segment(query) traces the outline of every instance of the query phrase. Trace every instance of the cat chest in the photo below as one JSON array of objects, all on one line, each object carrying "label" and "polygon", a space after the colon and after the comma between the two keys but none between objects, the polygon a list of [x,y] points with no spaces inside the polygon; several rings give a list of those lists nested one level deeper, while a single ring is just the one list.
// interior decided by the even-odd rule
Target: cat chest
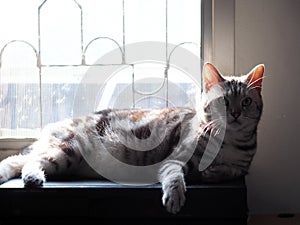
[{"label": "cat chest", "polygon": [[216,164],[236,165],[237,166],[244,167],[248,167],[250,164],[252,160],[253,156],[255,152],[255,149],[247,150],[240,149],[239,147],[233,145],[225,144],[221,147],[221,148],[217,157],[216,158]]}]

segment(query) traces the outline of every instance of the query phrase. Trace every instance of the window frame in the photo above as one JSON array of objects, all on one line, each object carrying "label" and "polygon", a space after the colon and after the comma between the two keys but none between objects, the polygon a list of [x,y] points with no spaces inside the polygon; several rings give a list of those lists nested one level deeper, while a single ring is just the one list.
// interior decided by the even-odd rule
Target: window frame
[{"label": "window frame", "polygon": [[[214,44],[214,39],[213,35],[214,31],[214,12],[216,0],[202,0],[201,3],[201,47],[202,45],[201,52],[201,59],[202,57],[201,66],[202,66],[204,62],[214,62],[214,50],[213,52]],[[28,146],[38,139],[32,138],[22,137],[18,138],[14,137],[13,138],[5,137],[0,137],[0,161],[3,157],[3,155],[7,155],[15,153]],[[4,151],[7,153],[3,154],[3,152]],[[201,84],[202,82],[202,78],[201,76]],[[38,61],[37,63],[42,63]]]}]

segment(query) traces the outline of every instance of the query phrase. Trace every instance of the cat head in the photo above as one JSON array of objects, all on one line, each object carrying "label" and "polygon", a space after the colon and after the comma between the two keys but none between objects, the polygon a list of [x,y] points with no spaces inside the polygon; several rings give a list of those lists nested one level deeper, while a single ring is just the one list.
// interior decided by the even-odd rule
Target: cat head
[{"label": "cat head", "polygon": [[258,65],[251,70],[247,75],[231,77],[222,76],[220,72],[211,63],[206,63],[203,68],[204,87],[206,98],[204,105],[204,110],[207,122],[212,121],[225,122],[227,129],[239,130],[246,126],[257,125],[262,113],[263,104],[261,95],[262,85],[262,81],[265,68],[263,64]]}]

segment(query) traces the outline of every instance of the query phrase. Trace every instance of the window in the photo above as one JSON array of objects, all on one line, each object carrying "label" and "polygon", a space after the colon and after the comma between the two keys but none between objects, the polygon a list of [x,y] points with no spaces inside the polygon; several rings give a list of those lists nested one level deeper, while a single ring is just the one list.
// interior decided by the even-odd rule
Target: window
[{"label": "window", "polygon": [[[85,114],[104,108],[186,106],[195,106],[197,100],[196,96],[199,91],[201,80],[202,30],[201,1],[197,0],[141,0],[67,0],[63,1],[53,0],[34,0],[28,1],[9,0],[0,2],[0,25],[1,29],[0,48],[0,137],[4,138],[19,137],[37,137],[42,127],[49,123],[63,119]],[[185,54],[198,62],[194,63],[182,58]],[[156,56],[151,58],[148,51],[152,52]]]}]

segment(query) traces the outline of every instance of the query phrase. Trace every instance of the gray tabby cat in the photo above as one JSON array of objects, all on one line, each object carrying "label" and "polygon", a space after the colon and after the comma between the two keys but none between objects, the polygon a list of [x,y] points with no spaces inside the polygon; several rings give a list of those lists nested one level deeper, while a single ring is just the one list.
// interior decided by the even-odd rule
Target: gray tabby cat
[{"label": "gray tabby cat", "polygon": [[[221,91],[221,95],[203,100],[203,106],[199,109],[183,108],[179,107],[150,109],[109,109],[100,111],[84,117],[66,120],[48,125],[43,130],[40,139],[31,145],[26,151],[21,154],[9,157],[0,163],[0,184],[12,178],[21,176],[25,187],[41,187],[46,180],[45,176],[60,175],[81,175],[88,177],[96,174],[87,161],[87,155],[97,152],[94,166],[102,162],[108,165],[106,158],[110,155],[126,164],[137,166],[148,166],[163,162],[155,172],[155,175],[162,185],[163,192],[162,203],[170,213],[178,213],[185,202],[185,181],[208,182],[219,182],[240,177],[246,175],[256,150],[257,127],[261,116],[263,105],[261,95],[262,80],[264,71],[264,65],[259,65],[246,75],[239,77],[223,77],[211,63],[205,63],[203,73],[206,95],[212,95],[217,87]],[[209,141],[221,144],[215,152],[217,153],[207,167],[201,170],[199,166],[204,155]],[[117,166],[112,164],[108,170],[113,171],[112,174],[117,173]],[[139,146],[140,141],[151,140],[149,145]],[[154,147],[148,151],[143,151],[135,148],[147,148]],[[123,179],[132,180],[130,174]],[[217,110],[222,108],[226,110],[222,113]],[[225,122],[225,126],[219,125]],[[157,139],[160,143],[154,143]]]}]

